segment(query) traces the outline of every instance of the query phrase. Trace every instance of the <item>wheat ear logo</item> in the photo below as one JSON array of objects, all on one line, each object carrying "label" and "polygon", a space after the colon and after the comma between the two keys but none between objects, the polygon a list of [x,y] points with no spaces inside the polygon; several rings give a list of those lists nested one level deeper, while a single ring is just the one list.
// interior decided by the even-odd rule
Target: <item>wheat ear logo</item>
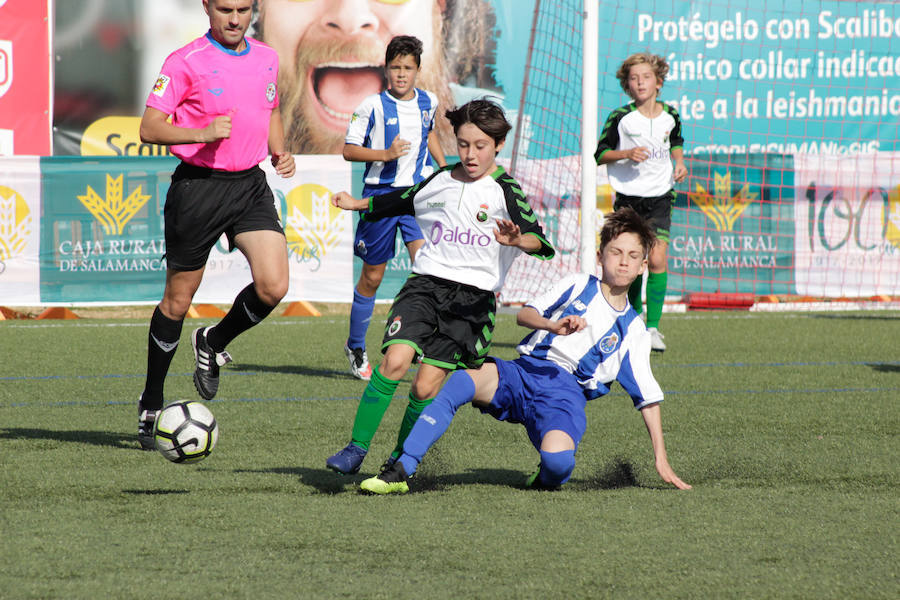
[{"label": "wheat ear logo", "polygon": [[331,249],[337,247],[343,233],[338,227],[343,211],[330,203],[331,191],[326,187],[316,184],[303,184],[292,189],[286,196],[287,214],[284,219],[287,244],[290,252],[299,256],[305,256],[313,253],[321,258]]},{"label": "wheat ear logo", "polygon": [[124,227],[145,204],[152,197],[143,193],[140,185],[123,200],[123,175],[114,178],[107,173],[106,182],[105,198],[101,198],[89,185],[86,194],[77,196],[79,200],[103,227],[104,231],[107,235],[121,235]]},{"label": "wheat ear logo", "polygon": [[731,231],[735,223],[750,203],[756,199],[758,193],[749,191],[749,184],[745,184],[736,194],[732,195],[732,182],[730,172],[723,175],[714,173],[714,192],[712,196],[700,183],[696,184],[696,192],[689,193],[690,200],[698,206],[714,224],[718,231]]},{"label": "wheat ear logo", "polygon": [[16,191],[8,187],[0,186],[0,261],[5,261],[24,252],[27,238],[30,233],[32,217],[24,198]]}]

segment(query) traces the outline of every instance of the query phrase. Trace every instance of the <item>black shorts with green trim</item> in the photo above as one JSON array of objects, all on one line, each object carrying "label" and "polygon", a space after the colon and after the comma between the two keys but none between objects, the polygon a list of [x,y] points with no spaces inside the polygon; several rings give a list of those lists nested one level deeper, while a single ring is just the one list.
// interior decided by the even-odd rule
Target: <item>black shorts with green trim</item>
[{"label": "black shorts with green trim", "polygon": [[671,216],[672,208],[676,199],[675,190],[671,190],[664,195],[653,197],[646,197],[630,196],[617,193],[613,207],[614,211],[625,205],[631,207],[651,225],[660,241],[668,243],[670,238]]},{"label": "black shorts with green trim", "polygon": [[496,317],[496,298],[493,292],[432,276],[413,274],[406,282],[396,297],[387,319],[382,347],[384,353],[391,344],[403,344],[412,346],[421,357],[422,362],[450,370],[479,367],[489,354]]}]

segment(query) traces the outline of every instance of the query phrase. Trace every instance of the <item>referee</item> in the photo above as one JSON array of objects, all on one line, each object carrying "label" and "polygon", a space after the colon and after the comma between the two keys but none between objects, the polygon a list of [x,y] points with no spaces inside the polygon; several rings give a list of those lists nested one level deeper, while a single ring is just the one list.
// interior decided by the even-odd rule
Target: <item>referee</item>
[{"label": "referee", "polygon": [[224,232],[232,251],[235,247],[245,255],[250,267],[253,282],[239,292],[230,311],[216,326],[197,329],[191,335],[196,364],[193,380],[201,397],[210,400],[218,390],[219,364],[228,343],[267,316],[288,292],[289,270],[285,236],[274,207],[274,197],[258,164],[270,154],[276,172],[287,179],[295,173],[294,157],[284,150],[284,136],[277,95],[278,59],[275,50],[245,35],[251,21],[253,0],[202,0],[211,25],[208,32],[168,56],[148,98],[140,127],[141,141],[171,146],[171,152],[182,160],[173,174],[164,209],[167,272],[163,297],[152,316],[148,335],[148,364],[145,386],[138,403],[139,419],[138,439],[142,448],[153,449],[153,425],[162,406],[164,381],[179,341],[185,316],[202,279],[209,251]]}]

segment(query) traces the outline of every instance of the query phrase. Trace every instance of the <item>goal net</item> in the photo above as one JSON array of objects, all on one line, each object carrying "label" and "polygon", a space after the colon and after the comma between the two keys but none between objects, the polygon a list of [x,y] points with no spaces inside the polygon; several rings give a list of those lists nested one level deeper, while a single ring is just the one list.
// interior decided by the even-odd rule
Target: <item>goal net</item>
[{"label": "goal net", "polygon": [[[511,169],[530,199],[559,255],[553,262],[518,259],[500,296],[503,302],[522,302],[567,272],[591,269],[577,249],[585,242],[579,219],[582,196],[596,203],[599,216],[611,210],[613,198],[604,167],[598,168],[595,193],[582,194],[580,153],[596,146],[597,139],[582,139],[580,125],[585,118],[602,123],[611,111],[630,102],[614,74],[623,60],[634,52],[649,52],[663,56],[671,68],[658,98],[678,108],[681,119],[689,178],[675,186],[668,265],[668,301],[710,294],[743,294],[759,300],[892,298],[900,295],[900,9],[898,3],[825,0],[790,3],[761,0],[699,0],[689,3],[655,0],[638,3],[600,0],[597,29],[583,31],[583,0],[537,0]],[[596,34],[599,48],[597,114],[582,114],[582,40]]]}]

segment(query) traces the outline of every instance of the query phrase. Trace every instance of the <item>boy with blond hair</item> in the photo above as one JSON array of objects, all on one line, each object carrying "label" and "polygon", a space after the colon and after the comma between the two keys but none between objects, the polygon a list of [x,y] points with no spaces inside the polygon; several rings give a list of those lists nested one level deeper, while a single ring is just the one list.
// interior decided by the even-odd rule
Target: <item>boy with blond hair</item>
[{"label": "boy with blond hair", "polygon": [[[616,194],[614,210],[628,205],[651,223],[658,239],[650,253],[647,281],[647,301],[646,324],[651,335],[651,349],[662,352],[667,348],[658,328],[664,302],[667,283],[667,251],[672,207],[675,201],[674,182],[683,181],[687,175],[683,154],[683,142],[680,117],[675,108],[657,99],[669,68],[663,57],[646,53],[637,53],[628,57],[617,70],[617,77],[623,90],[632,98],[632,102],[613,111],[605,122],[595,154],[597,165],[606,165],[610,183]],[[629,291],[629,298],[637,313],[641,312],[642,277],[637,277]]]}]

